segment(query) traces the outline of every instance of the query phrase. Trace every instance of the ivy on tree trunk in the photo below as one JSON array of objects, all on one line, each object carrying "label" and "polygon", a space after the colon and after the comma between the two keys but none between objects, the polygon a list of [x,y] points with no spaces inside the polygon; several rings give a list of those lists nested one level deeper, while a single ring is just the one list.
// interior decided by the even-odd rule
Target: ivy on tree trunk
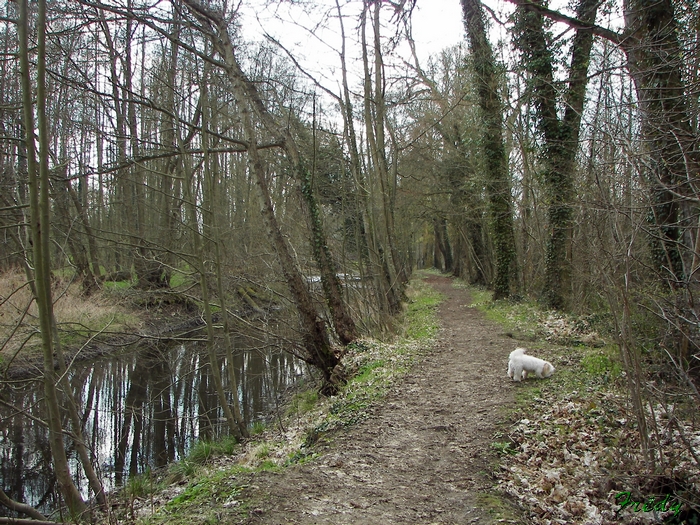
[{"label": "ivy on tree trunk", "polygon": [[[540,12],[520,5],[516,12],[516,45],[520,48],[525,68],[531,76],[531,88],[537,112],[539,130],[544,140],[542,155],[544,187],[548,206],[547,214],[550,233],[546,246],[544,287],[542,293],[542,301],[548,308],[565,309],[569,304],[571,285],[571,243],[573,220],[574,181],[581,119],[585,97],[588,67],[593,39],[592,31],[582,28],[577,29],[571,48],[571,60],[567,85],[563,98],[564,116],[561,120],[558,115],[558,102],[561,98],[556,88],[549,38],[544,26],[544,17]],[[578,7],[578,18],[585,22],[594,22],[598,6],[597,0],[580,0]]]},{"label": "ivy on tree trunk", "polygon": [[480,0],[461,0],[466,30],[472,54],[472,59],[484,128],[482,139],[483,148],[486,158],[487,181],[486,185],[489,198],[495,253],[494,299],[501,299],[509,296],[511,292],[511,276],[515,275],[516,254],[508,162],[503,140],[503,110],[498,90],[499,79],[496,70],[495,60],[486,32],[483,9]]}]

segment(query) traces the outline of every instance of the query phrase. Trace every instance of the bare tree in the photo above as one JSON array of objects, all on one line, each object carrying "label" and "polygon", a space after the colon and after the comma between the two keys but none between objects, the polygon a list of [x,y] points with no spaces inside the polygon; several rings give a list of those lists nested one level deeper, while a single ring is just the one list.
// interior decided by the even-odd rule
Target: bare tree
[{"label": "bare tree", "polygon": [[[35,300],[38,305],[44,364],[44,383],[45,399],[48,415],[49,440],[56,476],[64,498],[72,515],[78,516],[86,510],[86,505],[73,481],[66,456],[57,385],[59,381],[54,365],[54,354],[57,342],[51,290],[50,257],[49,151],[48,128],[46,117],[46,1],[38,1],[37,23],[36,94],[36,122],[34,116],[32,73],[30,65],[29,20],[28,0],[22,0],[20,4],[18,25],[19,41],[19,53],[23,102],[25,141],[27,153],[30,211],[30,226],[33,249],[33,259]],[[39,145],[37,151],[34,132],[37,128]]]},{"label": "bare tree", "polygon": [[[368,151],[372,168],[379,183],[382,234],[379,250],[380,259],[390,287],[387,291],[390,295],[389,303],[394,312],[398,310],[407,276],[396,246],[394,227],[394,214],[392,202],[394,198],[396,179],[390,177],[390,171],[387,159],[387,149],[385,136],[387,125],[384,66],[381,45],[380,22],[381,3],[364,2],[360,23],[362,56],[364,77],[364,117]],[[370,68],[366,28],[371,5],[373,5],[371,24],[373,39],[374,79],[372,79]],[[381,249],[384,244],[389,250]]]},{"label": "bare tree", "polygon": [[238,105],[246,138],[250,169],[256,179],[264,218],[283,273],[301,317],[305,350],[299,356],[322,371],[324,378],[324,391],[332,393],[343,380],[342,372],[337,367],[339,360],[331,345],[326,323],[316,308],[300,270],[293,256],[292,251],[279,226],[272,202],[267,179],[257,145],[257,135],[251,116],[255,114],[268,132],[272,134],[284,150],[301,184],[301,190],[308,205],[312,229],[312,241],[327,296],[337,296],[339,302],[331,300],[329,306],[335,322],[334,326],[342,341],[348,342],[354,339],[354,324],[345,311],[340,296],[340,287],[332,258],[323,233],[320,216],[312,194],[308,170],[288,129],[276,122],[274,117],[267,109],[256,87],[242,71],[229,36],[226,21],[222,15],[193,0],[185,0],[185,3],[202,25],[202,32],[207,35],[223,62],[217,65],[223,68],[232,84],[232,90]]}]

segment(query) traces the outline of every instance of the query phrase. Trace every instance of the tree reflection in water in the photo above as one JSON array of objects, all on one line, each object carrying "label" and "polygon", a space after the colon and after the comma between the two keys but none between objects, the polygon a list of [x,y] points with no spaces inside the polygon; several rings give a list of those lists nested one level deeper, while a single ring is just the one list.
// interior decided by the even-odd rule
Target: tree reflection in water
[{"label": "tree reflection in water", "polygon": [[[95,456],[107,489],[120,485],[130,476],[142,472],[148,467],[161,467],[185,455],[195,440],[215,438],[229,431],[211,381],[211,371],[204,346],[197,343],[142,347],[71,369],[71,383],[80,406],[85,436]],[[47,511],[56,507],[56,493],[46,429],[40,422],[44,418],[41,387],[33,383],[3,390],[3,400],[20,410],[0,406],[0,460],[0,485],[14,499],[27,502]],[[237,392],[244,418],[249,425],[275,410],[277,397],[301,375],[304,369],[300,362],[279,349],[255,349],[249,340],[241,338],[236,341],[236,351],[233,358],[239,381]],[[229,393],[226,357],[222,351],[218,364]],[[81,473],[74,451],[69,449],[72,472]],[[78,484],[85,496],[89,498],[87,482],[81,479]],[[0,506],[0,517],[8,511]],[[64,428],[70,427],[64,420]]]}]

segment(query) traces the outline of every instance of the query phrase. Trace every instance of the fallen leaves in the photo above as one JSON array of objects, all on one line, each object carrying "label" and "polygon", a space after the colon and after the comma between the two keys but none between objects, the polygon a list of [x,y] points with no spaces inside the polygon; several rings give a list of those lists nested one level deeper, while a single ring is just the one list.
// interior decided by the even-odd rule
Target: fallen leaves
[{"label": "fallen leaves", "polygon": [[[514,424],[509,433],[512,454],[504,457],[505,466],[498,474],[498,483],[501,489],[519,502],[522,508],[529,509],[530,518],[537,524],[569,524],[602,525],[617,523],[655,523],[674,512],[646,512],[622,508],[614,497],[622,491],[641,489],[646,478],[640,461],[641,449],[634,417],[620,417],[626,412],[627,402],[623,394],[599,390],[580,394],[576,391],[560,400],[553,393],[535,400],[529,415]],[[668,477],[683,482],[686,488],[700,494],[700,471],[688,449],[677,444],[678,433],[669,422],[668,413],[659,406],[655,409],[656,429],[659,434],[658,464],[665,463]],[[687,422],[682,430],[689,442],[700,442],[700,432]]]}]

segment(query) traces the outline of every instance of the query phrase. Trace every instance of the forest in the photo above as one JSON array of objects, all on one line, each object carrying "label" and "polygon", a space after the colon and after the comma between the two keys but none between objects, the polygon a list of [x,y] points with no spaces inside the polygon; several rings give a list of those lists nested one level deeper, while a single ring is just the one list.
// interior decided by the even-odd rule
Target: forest
[{"label": "forest", "polygon": [[[75,484],[64,441],[71,442],[97,505],[106,505],[104,489],[83,433],[83,413],[67,382],[78,351],[98,341],[121,340],[140,322],[114,309],[100,317],[103,305],[128,301],[146,312],[168,307],[199,322],[209,360],[217,362],[221,348],[233,352],[232,333],[255,326],[257,315],[274,310],[278,322],[264,326],[286,351],[317,372],[322,394],[332,396],[345,383],[344,348],[366,335],[391,333],[415,269],[432,268],[490,290],[494,301],[536,300],[544,309],[578,316],[606,332],[618,347],[646,463],[652,468],[661,464],[647,410],[662,399],[691,400],[691,418],[697,418],[700,347],[699,286],[700,254],[700,13],[696,0],[579,0],[561,5],[541,0],[459,0],[464,28],[463,41],[424,59],[413,34],[414,18],[431,5],[419,0],[311,0],[236,2],[225,0],[5,0],[0,7],[0,359],[2,388],[16,387],[9,369],[23,358],[39,371],[51,460],[63,503],[75,517],[89,504]],[[243,439],[249,431],[241,416],[236,372],[212,366],[211,387],[230,433]],[[319,68],[273,33],[249,40],[258,10],[317,42]],[[92,320],[72,320],[65,301],[72,297],[91,303]],[[33,511],[0,491],[0,503],[31,516]],[[697,458],[697,445],[681,442]]]}]

